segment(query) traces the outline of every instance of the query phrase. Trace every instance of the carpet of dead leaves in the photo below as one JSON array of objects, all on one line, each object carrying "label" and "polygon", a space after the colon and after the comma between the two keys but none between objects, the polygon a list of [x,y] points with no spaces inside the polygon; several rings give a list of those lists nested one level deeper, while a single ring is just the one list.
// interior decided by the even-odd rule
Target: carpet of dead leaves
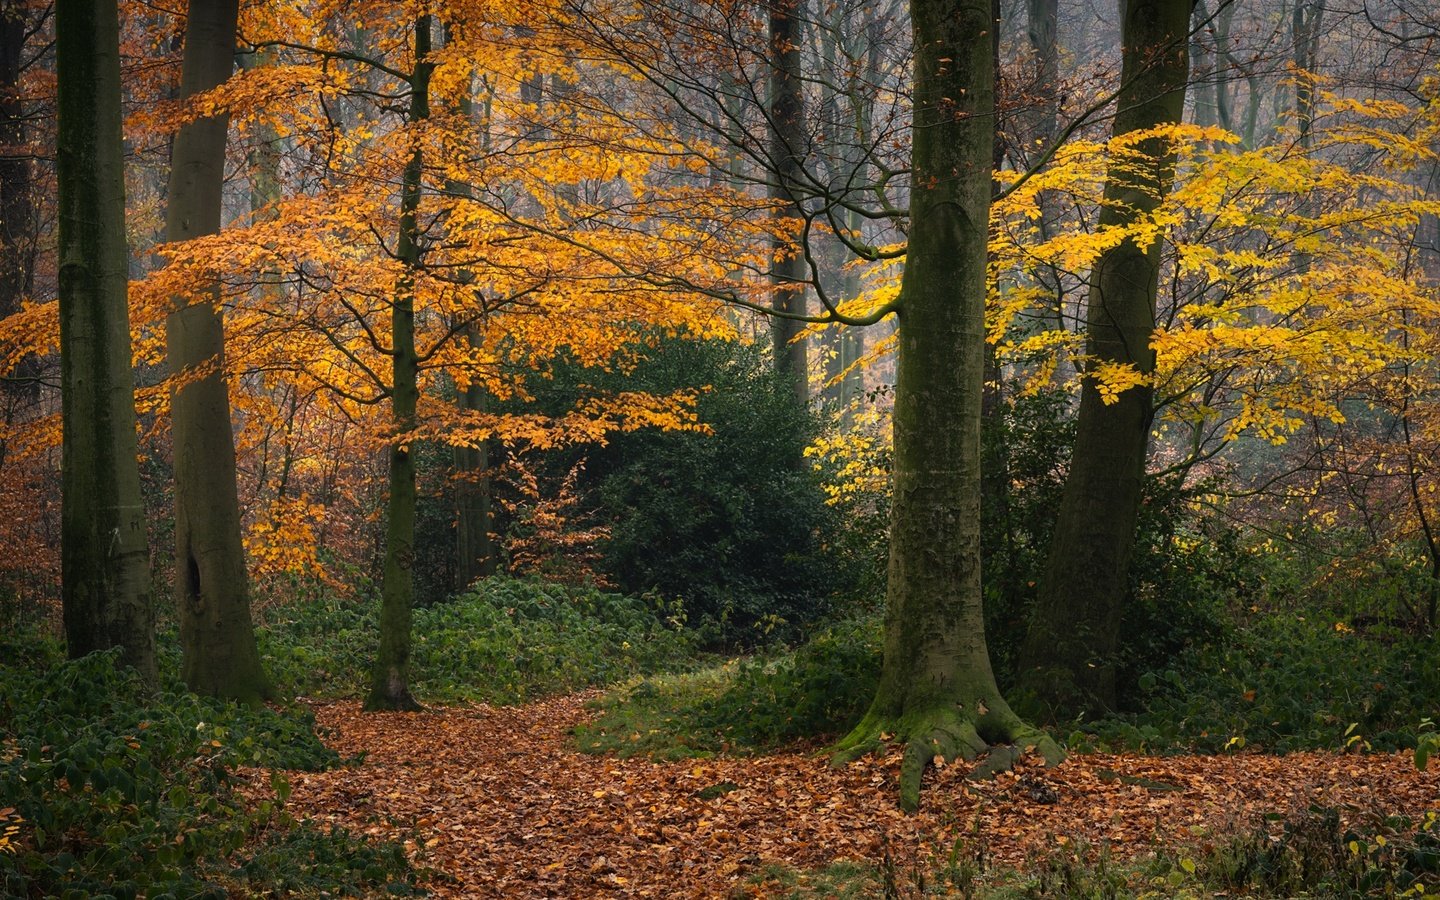
[{"label": "carpet of dead leaves", "polygon": [[906,817],[895,805],[899,755],[865,759],[839,771],[811,752],[785,752],[757,757],[658,762],[586,755],[574,749],[568,732],[590,715],[584,694],[513,708],[474,706],[401,714],[362,714],[357,703],[321,704],[314,711],[341,755],[366,754],[362,765],[321,773],[292,773],[290,808],[296,816],[402,842],[418,864],[436,873],[428,887],[441,897],[706,897],[765,892],[749,878],[767,862],[814,868],[837,860],[878,861],[886,847],[896,857],[950,847],[958,834],[985,833],[990,864],[1013,864],[1065,845],[1107,845],[1120,858],[1258,821],[1262,813],[1294,813],[1318,803],[1415,816],[1440,805],[1440,765],[1418,773],[1408,756],[1323,754],[1143,757],[1128,755],[1076,755],[1055,770],[1024,765],[992,782],[969,783],[964,764],[949,765],[928,777],[921,814]]}]

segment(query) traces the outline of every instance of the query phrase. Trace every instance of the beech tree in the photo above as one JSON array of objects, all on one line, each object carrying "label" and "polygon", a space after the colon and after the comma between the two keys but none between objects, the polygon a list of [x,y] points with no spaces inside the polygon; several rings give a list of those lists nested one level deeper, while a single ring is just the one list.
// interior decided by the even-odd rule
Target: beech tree
[{"label": "beech tree", "polygon": [[[1161,261],[1161,236],[1130,235],[1101,253],[1092,268],[1087,306],[1087,366],[1117,364],[1134,367],[1141,377],[1133,388],[1105,397],[1095,377],[1086,378],[1082,389],[1075,444],[1050,551],[1020,662],[1022,683],[1045,705],[1063,712],[1110,710],[1115,704],[1115,653],[1144,476],[1154,405],[1153,387],[1146,379],[1156,368],[1151,336],[1156,324],[1156,299]],[[1124,0],[1122,8],[1122,72],[1113,132],[1118,137],[1182,121],[1188,66],[1188,30],[1193,0]],[[1170,139],[1158,136],[1141,144],[1137,158],[1121,157],[1109,167],[1099,229],[1121,229],[1154,211],[1164,199],[1174,176],[1174,153]]]},{"label": "beech tree", "polygon": [[[391,352],[392,374],[389,395],[396,437],[388,449],[389,488],[386,512],[386,536],[381,588],[380,645],[365,706],[369,710],[415,710],[420,708],[410,693],[408,681],[414,590],[412,567],[414,555],[416,497],[416,472],[411,443],[402,436],[415,432],[419,366],[415,336],[415,273],[421,259],[416,219],[421,197],[424,158],[421,143],[415,140],[402,177],[396,260],[405,268],[391,310]],[[432,18],[422,14],[414,24],[414,66],[409,78],[408,122],[413,125],[429,118],[429,84],[434,65],[430,59]]]},{"label": "beech tree", "polygon": [[[251,616],[236,483],[236,458],[224,357],[225,345],[218,280],[211,274],[187,295],[177,295],[165,323],[167,355],[172,377],[171,414],[173,439],[176,552],[175,592],[183,655],[182,674],[188,686],[198,693],[249,701],[268,697],[273,691],[260,661]],[[174,138],[166,213],[166,239],[174,243],[220,232],[228,114],[201,115],[183,125]],[[233,68],[238,4],[235,0],[193,0],[186,19],[181,95],[183,101],[226,82]]]},{"label": "beech tree", "polygon": [[[837,761],[872,751],[891,738],[907,744],[899,787],[902,808],[916,810],[924,769],[935,759],[972,758],[998,744],[1038,749],[1052,765],[1064,756],[1057,744],[1013,713],[995,682],[984,634],[980,558],[980,429],[985,337],[986,260],[994,131],[995,78],[990,3],[971,0],[911,0],[914,38],[912,160],[909,243],[896,312],[899,324],[893,427],[894,464],[883,666],[877,694],[864,718],[838,745]],[[987,767],[998,769],[1014,759],[1017,749],[994,751]]]},{"label": "beech tree", "polygon": [[59,198],[58,255],[62,414],[62,601],[68,651],[73,658],[111,647],[122,647],[122,659],[152,682],[156,677],[148,550],[139,478],[129,319],[118,17],[117,6],[102,0],[59,0],[56,11],[58,96],[57,155]]},{"label": "beech tree", "polygon": [[[803,213],[793,192],[799,183],[805,152],[804,97],[800,63],[801,45],[799,32],[801,5],[797,0],[767,0],[770,74],[768,121],[770,136],[770,159],[774,169],[768,193],[776,205],[775,215],[797,217]],[[808,353],[801,334],[806,303],[807,264],[778,233],[772,241],[771,283],[773,308],[789,316],[772,318],[773,351],[777,374],[802,404],[808,401]]]}]

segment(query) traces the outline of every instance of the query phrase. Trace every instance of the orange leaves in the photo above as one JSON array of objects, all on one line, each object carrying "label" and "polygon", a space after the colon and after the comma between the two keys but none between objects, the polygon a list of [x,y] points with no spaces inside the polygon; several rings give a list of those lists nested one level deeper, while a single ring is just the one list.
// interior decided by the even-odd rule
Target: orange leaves
[{"label": "orange leaves", "polygon": [[316,523],[324,516],[324,508],[303,497],[281,497],[271,500],[267,510],[251,524],[243,540],[252,578],[260,582],[279,576],[320,578],[325,573],[317,558]]}]

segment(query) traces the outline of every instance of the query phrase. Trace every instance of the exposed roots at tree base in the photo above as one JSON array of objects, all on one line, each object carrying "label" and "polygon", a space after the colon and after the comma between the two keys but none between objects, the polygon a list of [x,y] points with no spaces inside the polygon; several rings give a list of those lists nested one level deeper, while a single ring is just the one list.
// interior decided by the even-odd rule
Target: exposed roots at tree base
[{"label": "exposed roots at tree base", "polygon": [[900,775],[900,805],[907,813],[918,811],[921,785],[926,768],[938,757],[947,763],[958,759],[981,762],[968,774],[970,779],[986,779],[1011,769],[1021,756],[1032,749],[1040,753],[1047,766],[1057,765],[1066,757],[1063,749],[1045,732],[1026,723],[1004,706],[976,717],[957,709],[934,709],[908,712],[897,719],[878,715],[872,710],[853,731],[836,745],[831,759],[833,765],[844,765],[897,741],[906,745]]}]

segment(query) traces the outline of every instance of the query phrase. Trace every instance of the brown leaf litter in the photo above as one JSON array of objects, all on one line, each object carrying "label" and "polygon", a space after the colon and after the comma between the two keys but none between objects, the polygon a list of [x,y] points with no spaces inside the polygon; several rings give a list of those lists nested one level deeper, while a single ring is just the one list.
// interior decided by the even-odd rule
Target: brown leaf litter
[{"label": "brown leaf litter", "polygon": [[906,817],[896,806],[899,754],[892,753],[833,770],[825,757],[799,750],[762,756],[666,762],[587,755],[574,749],[569,731],[590,716],[587,693],[511,708],[468,706],[413,713],[363,714],[356,703],[321,704],[314,711],[341,755],[367,754],[362,765],[320,773],[291,773],[290,809],[297,817],[403,843],[417,864],[439,873],[428,887],[441,897],[721,897],[746,888],[751,876],[767,862],[809,869],[840,860],[877,862],[883,853],[921,853],[980,836],[990,865],[1013,865],[1061,846],[1107,846],[1117,860],[1257,820],[1265,813],[1294,814],[1316,804],[1415,816],[1440,806],[1440,765],[1418,773],[1408,755],[1303,753],[1287,755],[1175,756],[1075,755],[1055,770],[1026,765],[991,782],[973,783],[963,777],[969,766],[957,762],[928,774],[920,814]]}]

